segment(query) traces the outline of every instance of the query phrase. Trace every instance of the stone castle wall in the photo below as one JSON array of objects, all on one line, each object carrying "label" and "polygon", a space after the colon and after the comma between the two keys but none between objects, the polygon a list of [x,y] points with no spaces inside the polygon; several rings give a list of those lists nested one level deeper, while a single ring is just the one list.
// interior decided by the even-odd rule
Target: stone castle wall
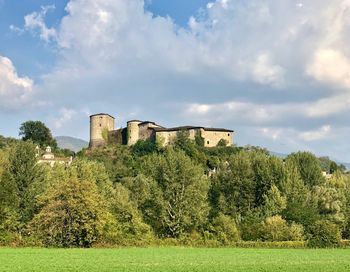
[{"label": "stone castle wall", "polygon": [[160,132],[156,132],[156,133],[155,137],[157,142],[158,142],[163,146],[169,145],[173,144],[176,140],[177,134],[179,132],[175,131],[162,131]]},{"label": "stone castle wall", "polygon": [[134,145],[139,139],[139,124],[143,122],[136,120],[132,120],[134,121],[129,121],[127,124],[127,144],[130,145]]},{"label": "stone castle wall", "polygon": [[184,129],[188,132],[190,140],[195,140],[197,135],[202,137],[204,142],[204,147],[215,147],[223,138],[229,146],[233,144],[233,131],[222,129],[215,129],[199,127],[182,127],[167,129],[160,126],[153,122],[143,122],[138,120],[134,120],[127,122],[127,128],[115,130],[114,128],[115,124],[115,119],[111,115],[101,113],[103,114],[97,114],[90,116],[90,148],[100,147],[106,145],[107,143],[132,145],[136,144],[138,140],[148,140],[157,141],[164,146],[173,144],[175,141],[179,132]]},{"label": "stone castle wall", "polygon": [[[188,130],[189,135],[189,139],[194,140],[197,135],[202,137],[204,141],[204,146],[207,147],[215,147],[219,143],[221,139],[223,139],[227,141],[227,145],[232,145],[233,143],[233,133],[231,132],[215,131],[204,130],[203,128],[200,128],[196,129],[192,129]],[[157,132],[156,133],[156,140],[164,146],[174,143],[179,132],[180,131],[159,131]]]},{"label": "stone castle wall", "polygon": [[115,118],[107,114],[98,114],[90,116],[90,142],[89,144],[90,148],[93,148],[105,145],[107,140],[108,140],[108,132],[114,130],[115,122]]},{"label": "stone castle wall", "polygon": [[227,145],[232,145],[233,143],[233,134],[232,132],[216,131],[212,131],[201,129],[201,136],[204,140],[204,146],[207,147],[215,147],[219,143],[221,139],[223,139],[227,141]]}]

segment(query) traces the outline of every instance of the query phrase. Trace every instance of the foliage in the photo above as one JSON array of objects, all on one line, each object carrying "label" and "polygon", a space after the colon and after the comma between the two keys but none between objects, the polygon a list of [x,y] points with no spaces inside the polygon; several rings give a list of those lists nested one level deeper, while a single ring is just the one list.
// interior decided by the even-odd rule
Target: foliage
[{"label": "foliage", "polygon": [[153,236],[149,225],[144,223],[138,209],[130,199],[130,191],[120,184],[117,184],[115,187],[114,194],[112,198],[111,209],[112,214],[114,215],[119,224],[120,231],[122,236],[116,237],[116,241],[120,243],[124,240],[131,239],[142,239],[151,241]]},{"label": "foliage", "polygon": [[213,230],[217,239],[223,244],[229,244],[233,242],[236,242],[240,240],[240,234],[236,224],[234,220],[228,216],[222,215],[224,214],[220,214],[215,218],[214,217],[212,224],[213,226]]},{"label": "foliage", "polygon": [[135,145],[132,146],[132,150],[134,155],[137,156],[142,156],[158,151],[160,147],[159,147],[157,142],[150,140],[138,140]]},{"label": "foliage", "polygon": [[324,171],[328,173],[332,174],[338,171],[345,172],[346,168],[344,165],[339,165],[328,157],[320,157],[319,160],[322,171]]},{"label": "foliage", "polygon": [[264,205],[263,209],[266,216],[274,216],[280,214],[286,209],[287,205],[287,198],[283,196],[282,195],[278,188],[274,185],[272,185],[271,189],[263,196],[264,200]]},{"label": "foliage", "polygon": [[162,234],[166,236],[175,237],[179,237],[182,232],[189,232],[200,227],[205,221],[209,210],[207,200],[206,202],[209,185],[208,179],[203,174],[203,169],[199,166],[193,163],[189,157],[183,152],[174,150],[170,148],[161,155],[152,154],[145,160],[142,166],[143,174],[155,180],[160,190],[160,198],[159,203],[161,207],[159,211],[161,215],[159,219],[163,227]]},{"label": "foliage", "polygon": [[43,123],[39,121],[25,121],[20,127],[19,137],[20,136],[22,136],[22,140],[26,141],[30,140],[34,143],[44,148],[47,146],[49,146],[56,150],[57,146],[57,142],[52,136],[50,129]]},{"label": "foliage", "polygon": [[7,166],[4,168],[0,185],[0,194],[2,201],[2,208],[6,207],[14,212],[17,212],[21,223],[26,223],[32,218],[35,212],[36,198],[37,193],[41,191],[44,186],[45,180],[45,169],[37,164],[35,154],[35,145],[28,141],[26,142],[19,142],[12,146],[9,151]]},{"label": "foliage", "polygon": [[95,182],[91,180],[79,178],[78,170],[71,168],[68,174],[61,180],[57,182],[42,196],[41,203],[42,208],[29,224],[29,233],[34,233],[40,237],[44,244],[48,246],[71,247],[89,247],[111,226],[115,224],[110,213],[106,209],[105,200],[98,192],[98,188]]},{"label": "foliage", "polygon": [[103,128],[101,133],[103,140],[107,143],[108,143],[109,133],[108,129],[107,128]]},{"label": "foliage", "polygon": [[312,247],[336,247],[340,245],[341,235],[340,236],[340,231],[337,225],[334,224],[327,220],[317,220],[311,228],[311,237],[309,240],[309,246]]},{"label": "foliage", "polygon": [[[251,246],[276,245],[277,241],[281,247],[289,243],[294,247],[305,245],[304,240],[310,240],[310,245],[328,246],[339,238],[350,239],[350,178],[340,167],[336,168],[329,159],[318,159],[309,152],[293,153],[284,160],[270,155],[265,149],[249,146],[244,148],[232,146],[203,147],[198,136],[193,140],[189,139],[188,131],[182,131],[172,147],[166,147],[151,141],[139,141],[133,147],[114,144],[92,150],[88,149],[79,152],[70,166],[57,164],[53,167],[37,164],[35,145],[30,140],[24,141],[0,137],[0,245],[39,245],[67,247],[175,245],[216,247],[221,246]],[[334,172],[330,178],[325,179],[321,173],[325,166]],[[56,154],[69,155],[68,151],[56,150]]]},{"label": "foliage", "polygon": [[274,216],[266,218],[262,225],[262,236],[264,240],[269,241],[300,241],[304,240],[304,231],[302,226],[294,223],[290,226],[288,224],[281,216]]},{"label": "foliage", "polygon": [[296,166],[305,185],[309,186],[310,187],[324,184],[325,180],[322,174],[322,170],[320,164],[318,160],[312,153],[308,152],[297,152],[299,153],[294,153],[288,156],[287,158],[287,162],[292,161],[290,162],[294,162]]},{"label": "foliage", "polygon": [[202,137],[200,132],[196,132],[198,133],[195,135],[195,143],[200,147],[204,147],[205,143],[205,139]]},{"label": "foliage", "polygon": [[228,145],[228,141],[224,139],[222,139],[218,142],[217,146],[220,147],[226,147]]}]

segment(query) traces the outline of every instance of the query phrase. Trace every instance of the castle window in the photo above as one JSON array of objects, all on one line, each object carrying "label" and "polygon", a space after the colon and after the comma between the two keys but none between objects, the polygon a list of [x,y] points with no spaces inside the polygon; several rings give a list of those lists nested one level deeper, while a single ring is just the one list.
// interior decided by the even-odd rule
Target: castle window
[{"label": "castle window", "polygon": [[230,134],[227,135],[230,136]]},{"label": "castle window", "polygon": [[208,146],[209,145],[209,141],[207,141]]},{"label": "castle window", "polygon": [[102,124],[100,122],[99,126],[102,127]]}]

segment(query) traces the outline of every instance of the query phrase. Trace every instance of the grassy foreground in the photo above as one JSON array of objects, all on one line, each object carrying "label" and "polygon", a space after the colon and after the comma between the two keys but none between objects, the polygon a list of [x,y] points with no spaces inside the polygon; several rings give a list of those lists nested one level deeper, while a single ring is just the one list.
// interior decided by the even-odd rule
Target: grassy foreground
[{"label": "grassy foreground", "polygon": [[203,271],[327,271],[350,271],[350,249],[319,249],[315,250],[309,249],[202,249],[180,248],[153,248],[145,249],[139,248],[117,249],[22,249],[0,248],[0,271],[88,271]]}]

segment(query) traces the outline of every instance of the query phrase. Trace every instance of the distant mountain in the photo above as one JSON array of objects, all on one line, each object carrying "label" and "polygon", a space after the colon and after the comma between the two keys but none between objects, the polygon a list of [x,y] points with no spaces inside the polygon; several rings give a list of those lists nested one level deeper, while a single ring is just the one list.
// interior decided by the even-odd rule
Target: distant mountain
[{"label": "distant mountain", "polygon": [[350,170],[350,163],[338,162],[340,161],[334,161],[338,164],[340,164],[344,165],[347,170]]},{"label": "distant mountain", "polygon": [[88,147],[88,142],[81,139],[76,138],[67,136],[59,136],[55,138],[60,149],[67,149],[77,152],[84,148]]}]

